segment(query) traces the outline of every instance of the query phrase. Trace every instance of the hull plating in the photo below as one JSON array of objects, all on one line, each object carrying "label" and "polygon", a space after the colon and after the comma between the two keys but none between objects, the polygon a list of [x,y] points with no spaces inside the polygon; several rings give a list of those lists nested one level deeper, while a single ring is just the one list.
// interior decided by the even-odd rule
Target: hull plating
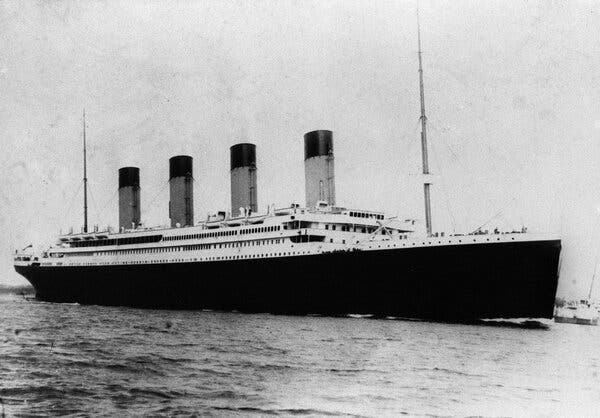
[{"label": "hull plating", "polygon": [[36,289],[36,297],[41,300],[57,302],[77,302],[83,304],[116,305],[153,308],[235,310],[253,312],[341,315],[352,313],[454,321],[484,318],[552,318],[558,275],[560,240],[504,243],[329,253],[318,255],[210,262],[112,266],[66,267],[16,267],[17,271],[29,280]]},{"label": "hull plating", "polygon": [[555,316],[553,320],[557,323],[578,324],[579,325],[591,325],[596,326],[598,323],[598,318],[577,318],[565,317]]}]

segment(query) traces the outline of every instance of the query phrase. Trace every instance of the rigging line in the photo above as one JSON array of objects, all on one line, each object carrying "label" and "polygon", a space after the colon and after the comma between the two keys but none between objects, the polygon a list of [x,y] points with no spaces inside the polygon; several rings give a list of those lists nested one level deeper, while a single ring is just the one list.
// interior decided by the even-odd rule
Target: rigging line
[{"label": "rigging line", "polygon": [[493,216],[486,221],[481,225],[472,231],[471,233],[473,233],[479,230],[493,220],[499,216],[502,215],[506,208],[508,208],[516,199],[516,197],[513,197],[509,203],[505,206],[498,212]]},{"label": "rigging line", "polygon": [[597,210],[598,214],[598,216],[596,217],[594,225],[590,232],[589,242],[589,246],[592,246],[594,241],[594,232],[598,226],[598,225],[600,222],[600,210]]},{"label": "rigging line", "polygon": [[[403,165],[405,168],[408,164],[414,144],[421,142],[415,139],[413,140],[409,140],[405,150]],[[417,119],[413,129],[409,131],[407,130],[403,136],[400,141],[403,143],[410,134],[410,138],[414,138],[417,136],[413,135],[418,131],[420,123],[420,119]]]},{"label": "rigging line", "polygon": [[[488,144],[488,150],[491,155],[495,156],[499,159],[503,160],[507,166],[511,169],[511,172],[518,172],[518,177],[516,181],[516,184],[518,188],[513,194],[514,195],[518,193],[518,190],[523,190],[524,187],[528,187],[533,189],[538,198],[540,197],[540,191],[537,183],[529,179],[526,175],[525,169],[519,164],[517,162],[513,163],[506,157]],[[511,181],[511,183],[515,184],[515,181]]]},{"label": "rigging line", "polygon": [[431,148],[434,160],[438,169],[440,174],[438,183],[442,186],[437,190],[441,190],[444,199],[446,204],[446,209],[450,215],[452,226],[454,233],[456,232],[456,224],[454,216],[452,211],[450,207],[448,194],[446,188],[447,188],[446,183],[442,180],[445,176],[442,173],[442,165],[440,164],[436,150],[436,145],[432,144]]},{"label": "rigging line", "polygon": [[[440,134],[439,136],[452,154],[456,157],[458,156],[454,152],[450,146],[446,141],[445,136],[441,134],[434,124],[434,130]],[[470,176],[471,179],[475,177],[471,175],[471,170],[467,169],[458,158],[457,163],[463,168],[466,174]],[[517,199],[516,192],[512,193],[512,198],[508,205],[504,207],[499,214],[515,200]],[[481,194],[488,197],[487,198],[488,203],[493,204],[494,203],[489,194],[484,191]],[[499,215],[495,215],[495,216],[486,222],[487,223]],[[469,184],[475,185],[475,182],[471,181]],[[482,187],[476,187],[476,189],[482,190]],[[521,223],[524,223],[521,218]],[[486,224],[482,225],[483,226]]]},{"label": "rigging line", "polygon": [[[468,168],[462,163],[461,158],[453,149],[449,143],[447,142],[445,137],[440,131],[435,123],[431,122],[430,125],[435,132],[438,133],[448,150],[452,155],[455,159],[458,164],[465,172],[465,173],[473,178],[476,178],[472,175],[472,171]],[[492,157],[498,157],[496,158],[502,160],[510,167],[512,171],[518,171],[521,175],[518,181],[522,184],[526,178],[523,174],[524,171],[522,167],[516,165],[511,163],[506,157],[496,151],[488,145],[488,150]]]},{"label": "rigging line", "polygon": [[72,197],[70,202],[67,208],[66,212],[64,212],[64,217],[63,215],[62,221],[69,217],[70,214],[75,200],[78,196],[83,184],[82,182],[78,182],[79,185],[75,193]]},{"label": "rigging line", "polygon": [[432,144],[432,152],[437,166],[440,171],[439,182],[442,187],[440,189],[443,195],[446,205],[446,210],[450,216],[453,230],[454,233],[456,233],[456,220],[450,205],[450,200],[448,194],[448,188],[446,183],[443,179],[446,177],[442,173],[442,166],[438,157],[438,153],[436,151],[436,144]]},{"label": "rigging line", "polygon": [[90,199],[92,202],[94,209],[96,213],[96,219],[98,222],[100,218],[99,214],[100,215],[98,211],[98,207],[92,193],[92,190],[90,186],[88,186],[89,193],[90,195]]},{"label": "rigging line", "polygon": [[495,156],[502,160],[514,169],[515,167],[522,175],[524,172],[524,167],[519,163],[516,160],[512,162],[503,154],[492,147],[492,145],[488,143],[487,146],[489,153],[493,156]]},{"label": "rigging line", "polygon": [[51,222],[55,229],[61,231],[60,233],[62,234],[62,228],[63,224],[70,214],[75,200],[78,196],[82,186],[82,183],[78,183],[79,185],[74,195],[72,196],[66,211],[65,212],[61,212],[63,216],[60,216],[56,218],[50,218]]},{"label": "rigging line", "polygon": [[[525,176],[523,174],[525,170],[522,164],[517,161],[512,161],[508,159],[505,155],[498,151],[491,145],[487,143],[487,149],[491,157],[496,157],[496,160],[502,160],[506,165],[510,166],[512,171],[516,171],[522,174],[520,180],[522,183],[525,179]],[[447,142],[446,144],[452,155],[457,158],[457,162],[467,171],[469,171],[461,164],[460,159]],[[439,134],[442,134],[437,127],[437,123],[428,121],[434,130]],[[442,137],[444,141],[446,139]]]},{"label": "rigging line", "polygon": [[[588,302],[590,301],[593,289],[593,287],[597,271],[598,259],[599,254],[600,256],[600,245],[598,245],[597,248],[596,252],[596,256],[594,260],[594,267],[592,276],[592,280],[590,286],[588,294]],[[594,227],[591,232],[590,237],[590,241],[593,241],[593,236],[596,229],[600,220],[600,211],[599,211]]]},{"label": "rigging line", "polygon": [[[398,167],[408,167],[411,159],[411,151],[415,143],[420,142],[412,138],[417,138],[416,132],[418,132],[419,127],[420,123],[420,119],[417,119],[413,128],[414,129],[407,129],[404,134],[400,140],[400,143],[404,143],[408,137],[407,146],[402,147],[401,154],[404,150],[403,158],[400,164],[396,165]],[[410,181],[411,172],[409,170],[408,175],[408,181],[401,181],[399,190],[403,192],[407,191],[407,187],[410,187],[412,183]]]},{"label": "rigging line", "polygon": [[[437,134],[450,153],[452,157],[465,172],[470,176],[469,170],[463,165],[459,156],[452,148],[449,144],[446,137],[437,127],[437,123],[431,123],[430,125]],[[443,187],[441,189],[446,201],[446,208],[451,218],[451,222],[455,234],[456,232],[456,220],[454,216],[453,212],[451,208],[447,191],[446,183],[442,181],[441,183]],[[436,145],[432,144],[432,148],[436,162],[441,170],[441,165],[437,157],[435,146]],[[445,176],[439,176],[443,178]]]},{"label": "rigging line", "polygon": [[[407,129],[403,135],[400,139],[400,143],[404,143],[409,135],[411,139],[414,138],[414,133],[418,130],[420,123],[420,119],[417,119],[413,129]],[[404,160],[408,160],[410,156],[410,152],[412,149],[414,144],[419,141],[413,140],[409,140],[407,144],[401,152],[404,151]]]},{"label": "rigging line", "polygon": [[[519,177],[516,181],[519,190],[522,190],[526,186],[535,186],[533,187],[536,191],[539,191],[535,183],[527,179],[524,168],[519,163],[513,163],[505,156],[489,145],[487,148],[491,157],[495,157],[499,160],[502,160],[510,168],[512,172],[519,172]],[[449,144],[445,140],[444,136],[440,135],[445,144],[448,148],[452,155],[458,158]],[[471,175],[471,171],[464,166],[459,159],[457,159],[458,164],[465,170],[466,174]],[[511,195],[516,198],[518,193],[518,191],[514,191]],[[433,129],[439,133],[437,126],[433,123]],[[521,223],[524,224],[523,219],[521,219]],[[476,184],[475,182],[471,182],[471,184]],[[487,200],[491,202],[491,198]],[[513,184],[516,182],[510,182]]]},{"label": "rigging line", "polygon": [[441,138],[444,144],[448,149],[450,153],[453,157],[457,163],[466,173],[466,174],[470,175],[472,174],[468,168],[462,163],[461,158],[452,148],[449,144],[446,139],[446,135],[442,135],[444,134],[437,128],[437,124],[434,122],[429,122],[429,126],[437,133],[439,138]]}]

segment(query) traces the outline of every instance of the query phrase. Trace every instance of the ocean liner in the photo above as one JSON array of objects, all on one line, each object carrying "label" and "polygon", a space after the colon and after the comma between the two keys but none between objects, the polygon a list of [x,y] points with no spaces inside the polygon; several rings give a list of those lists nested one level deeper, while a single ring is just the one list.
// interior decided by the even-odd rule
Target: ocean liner
[{"label": "ocean liner", "polygon": [[[250,312],[339,315],[358,314],[453,321],[464,321],[488,318],[552,318],[557,283],[561,240],[553,234],[533,234],[523,228],[515,231],[490,233],[480,230],[466,235],[432,232],[429,180],[424,181],[425,231],[420,232],[413,221],[402,221],[374,211],[347,208],[336,205],[333,136],[330,130],[317,130],[304,134],[304,152],[306,204],[258,211],[256,147],[249,143],[240,143],[230,148],[231,211],[218,213],[201,222],[194,222],[193,191],[193,158],[184,154],[169,159],[170,189],[169,228],[147,228],[140,223],[140,175],[137,167],[124,167],[119,170],[119,230],[89,230],[87,220],[87,180],[85,172],[85,119],[84,115],[84,225],[82,232],[60,235],[56,244],[41,252],[15,251],[14,268],[34,286],[37,299],[45,301],[152,308],[232,310]],[[421,45],[419,32],[419,72],[421,107],[421,134],[423,173],[428,178],[427,131],[424,97]]]}]

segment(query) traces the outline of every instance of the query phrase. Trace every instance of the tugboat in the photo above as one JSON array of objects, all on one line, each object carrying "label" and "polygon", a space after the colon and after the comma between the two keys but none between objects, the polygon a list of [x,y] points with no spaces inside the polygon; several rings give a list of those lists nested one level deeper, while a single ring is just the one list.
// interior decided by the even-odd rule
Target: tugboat
[{"label": "tugboat", "polygon": [[591,302],[594,283],[597,270],[597,263],[598,257],[596,257],[592,278],[587,299],[582,299],[577,302],[568,303],[564,306],[557,308],[554,317],[554,321],[558,323],[564,323],[584,325],[597,325],[599,320],[600,313],[597,306]]},{"label": "tugboat", "polygon": [[591,325],[595,326],[598,325],[599,315],[598,309],[587,300],[580,300],[579,302],[568,304],[563,307],[557,308],[554,320],[557,323],[563,323],[583,325]]}]

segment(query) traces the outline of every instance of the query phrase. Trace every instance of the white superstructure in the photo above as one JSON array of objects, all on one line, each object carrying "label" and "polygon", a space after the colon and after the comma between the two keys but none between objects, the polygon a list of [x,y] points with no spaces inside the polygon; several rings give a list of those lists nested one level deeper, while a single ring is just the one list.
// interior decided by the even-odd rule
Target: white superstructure
[{"label": "white superstructure", "polygon": [[37,263],[41,266],[82,266],[201,262],[310,255],[344,251],[368,251],[437,246],[479,244],[536,240],[553,237],[516,231],[507,233],[459,235],[447,236],[440,234],[425,236],[415,232],[414,221],[400,221],[384,217],[383,213],[328,206],[323,202],[311,210],[294,206],[275,210],[271,213],[232,218],[217,215],[208,221],[192,227],[176,228],[143,228],[114,233],[108,231],[61,235],[56,245],[39,254],[21,253],[15,254],[15,265]]}]

